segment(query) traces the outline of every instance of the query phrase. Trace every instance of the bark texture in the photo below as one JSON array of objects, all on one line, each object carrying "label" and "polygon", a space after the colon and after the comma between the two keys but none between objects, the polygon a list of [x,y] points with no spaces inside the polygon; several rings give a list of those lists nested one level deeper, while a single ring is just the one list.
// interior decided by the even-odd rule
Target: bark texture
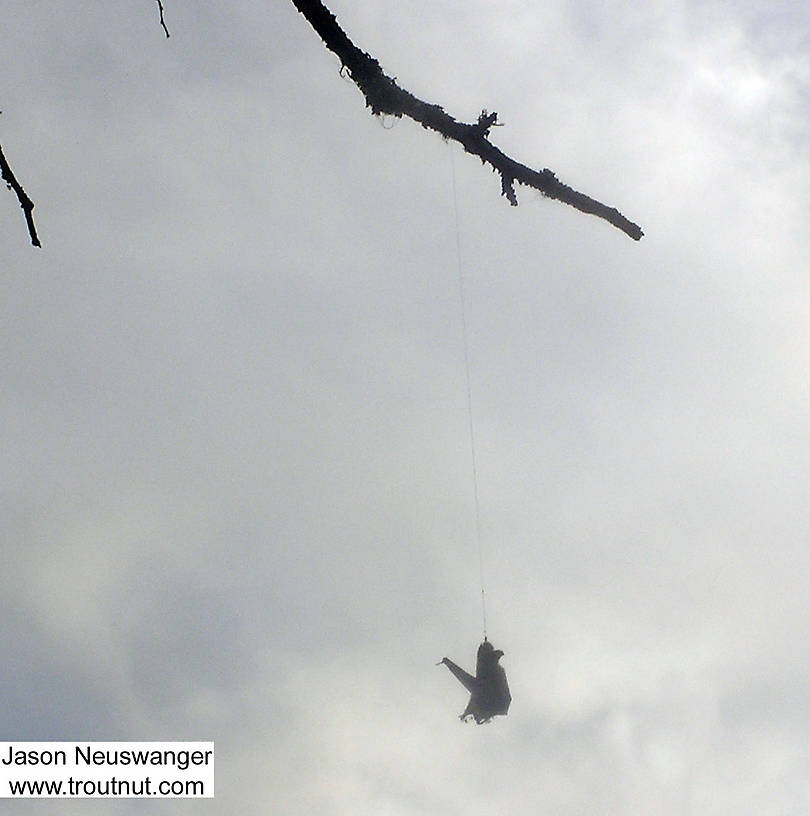
[{"label": "bark texture", "polygon": [[561,201],[584,213],[594,215],[610,223],[635,240],[640,240],[644,233],[639,226],[624,216],[618,209],[606,205],[562,183],[550,169],[538,171],[520,163],[505,154],[489,141],[490,129],[497,124],[497,114],[483,110],[475,123],[459,122],[444,111],[441,106],[423,101],[399,86],[395,80],[384,73],[378,61],[355,45],[338,24],[336,18],[320,0],[292,0],[294,5],[320,36],[327,48],[336,54],[345,70],[364,95],[367,107],[376,115],[406,116],[462,145],[467,152],[477,156],[500,175],[502,193],[513,206],[517,205],[515,183],[534,188],[547,197]]}]

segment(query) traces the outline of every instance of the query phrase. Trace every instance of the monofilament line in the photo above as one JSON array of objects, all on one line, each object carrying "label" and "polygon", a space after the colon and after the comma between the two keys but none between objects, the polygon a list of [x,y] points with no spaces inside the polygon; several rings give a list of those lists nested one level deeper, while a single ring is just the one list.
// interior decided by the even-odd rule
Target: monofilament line
[{"label": "monofilament line", "polygon": [[452,146],[450,146],[451,156],[452,186],[455,223],[456,250],[458,278],[459,304],[461,320],[468,419],[475,516],[475,524],[481,592],[481,603],[484,640],[487,635],[486,605],[484,575],[483,548],[481,530],[479,490],[476,447],[473,414],[469,347],[465,285],[462,260],[455,166]]}]

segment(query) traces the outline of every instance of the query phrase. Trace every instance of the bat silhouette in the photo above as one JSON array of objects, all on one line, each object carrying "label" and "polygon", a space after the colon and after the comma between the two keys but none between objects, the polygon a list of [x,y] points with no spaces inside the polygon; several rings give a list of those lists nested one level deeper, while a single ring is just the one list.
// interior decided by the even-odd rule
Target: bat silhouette
[{"label": "bat silhouette", "polygon": [[469,717],[473,717],[477,724],[488,723],[493,716],[507,714],[511,701],[511,697],[505,671],[498,662],[504,653],[500,650],[496,650],[486,638],[478,647],[475,678],[447,657],[443,658],[437,665],[446,665],[451,672],[471,694],[466,710],[459,716],[462,721],[466,721]]}]

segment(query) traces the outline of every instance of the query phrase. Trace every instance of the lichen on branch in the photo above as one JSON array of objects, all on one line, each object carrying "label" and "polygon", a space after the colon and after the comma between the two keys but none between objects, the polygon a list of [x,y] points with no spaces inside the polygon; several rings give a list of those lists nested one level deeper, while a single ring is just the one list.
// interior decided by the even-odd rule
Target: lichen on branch
[{"label": "lichen on branch", "polygon": [[475,123],[461,123],[445,112],[441,106],[425,102],[399,86],[395,80],[384,73],[378,61],[355,45],[338,24],[336,18],[320,0],[292,0],[293,4],[320,36],[327,48],[336,54],[341,62],[341,72],[345,71],[364,95],[367,107],[376,115],[406,116],[449,139],[460,143],[466,152],[476,155],[500,174],[502,193],[513,206],[517,206],[516,183],[536,189],[547,197],[561,201],[584,213],[595,215],[616,227],[635,240],[640,240],[644,233],[638,225],[628,219],[617,209],[606,205],[562,183],[550,169],[536,171],[510,158],[489,141],[489,131],[497,122],[497,114],[483,110]]}]

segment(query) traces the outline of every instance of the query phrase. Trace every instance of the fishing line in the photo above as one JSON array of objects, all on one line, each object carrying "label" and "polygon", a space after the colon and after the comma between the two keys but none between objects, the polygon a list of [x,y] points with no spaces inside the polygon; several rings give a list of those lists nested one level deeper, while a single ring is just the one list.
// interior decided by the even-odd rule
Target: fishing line
[{"label": "fishing line", "polygon": [[472,396],[465,282],[462,259],[455,165],[452,146],[449,145],[452,181],[453,202],[455,222],[456,252],[458,279],[459,307],[461,319],[469,433],[471,466],[475,514],[475,524],[481,593],[481,605],[484,641],[487,637],[486,598],[485,590],[483,548],[481,529],[481,521],[476,443],[473,417]]}]

